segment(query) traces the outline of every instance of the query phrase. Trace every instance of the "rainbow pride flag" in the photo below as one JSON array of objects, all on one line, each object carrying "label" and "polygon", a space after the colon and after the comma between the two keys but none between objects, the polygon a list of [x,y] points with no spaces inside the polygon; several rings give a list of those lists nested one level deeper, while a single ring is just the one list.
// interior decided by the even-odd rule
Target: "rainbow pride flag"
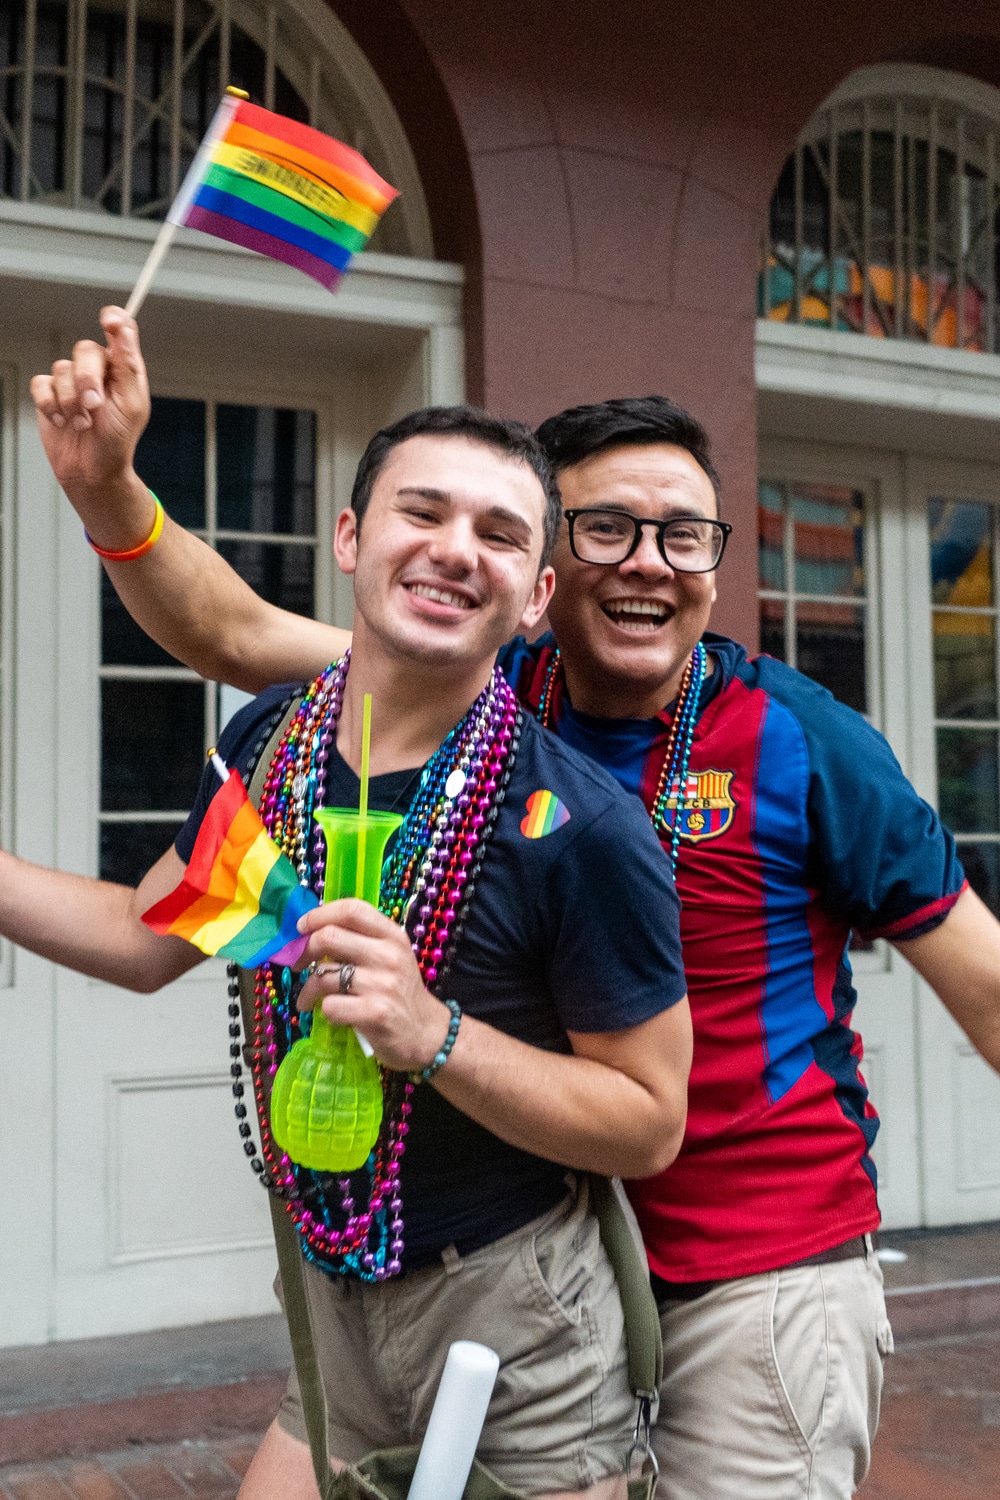
[{"label": "rainbow pride flag", "polygon": [[270,962],[295,968],[308,940],[296,931],[297,920],[319,902],[314,893],[299,883],[293,865],[271,840],[237,773],[230,772],[210,803],[198,833],[186,874],[177,888],[143,915],[142,921],[156,933],[183,937],[208,955],[224,957],[248,969]]},{"label": "rainbow pride flag", "polygon": [[359,153],[315,129],[229,95],[223,98],[167,217],[169,222],[202,230],[301,269],[332,291],[336,287],[356,252],[362,249],[397,192],[376,173]]}]

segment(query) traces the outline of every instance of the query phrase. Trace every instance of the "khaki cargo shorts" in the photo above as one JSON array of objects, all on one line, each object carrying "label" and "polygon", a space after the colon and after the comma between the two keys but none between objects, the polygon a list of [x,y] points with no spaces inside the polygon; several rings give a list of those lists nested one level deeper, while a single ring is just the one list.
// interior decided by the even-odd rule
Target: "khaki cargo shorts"
[{"label": "khaki cargo shorts", "polygon": [[[328,1403],[330,1454],[352,1463],[374,1450],[419,1443],[425,1430],[450,1342],[472,1338],[494,1348],[500,1357],[500,1371],[476,1457],[509,1486],[528,1495],[588,1488],[601,1478],[622,1473],[634,1426],[635,1404],[628,1385],[623,1316],[617,1287],[583,1184],[545,1216],[464,1258],[446,1250],[441,1264],[376,1285],[327,1275],[307,1263],[306,1283]],[[308,1441],[294,1369],[278,1418],[283,1429],[302,1442]]]}]

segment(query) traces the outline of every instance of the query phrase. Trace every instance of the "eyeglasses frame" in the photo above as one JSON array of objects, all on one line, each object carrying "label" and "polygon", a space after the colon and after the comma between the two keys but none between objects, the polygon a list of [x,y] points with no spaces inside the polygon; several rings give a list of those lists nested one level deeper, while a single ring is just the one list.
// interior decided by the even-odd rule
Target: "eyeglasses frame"
[{"label": "eyeglasses frame", "polygon": [[[717,570],[723,559],[729,537],[733,530],[732,524],[718,519],[696,515],[673,515],[663,519],[637,517],[626,511],[596,506],[564,510],[563,515],[568,525],[570,546],[574,558],[587,566],[617,567],[634,555],[641,544],[644,527],[649,526],[656,528],[656,545],[664,564],[676,572],[701,575]],[[574,539],[574,523],[579,516],[593,514],[611,515],[630,521],[634,528],[633,542],[624,556],[612,562],[598,562],[580,557]],[[675,523],[688,520],[704,521],[720,531],[722,540],[718,557],[711,567],[702,569],[690,569],[678,567],[666,555],[664,543],[665,528]]]}]

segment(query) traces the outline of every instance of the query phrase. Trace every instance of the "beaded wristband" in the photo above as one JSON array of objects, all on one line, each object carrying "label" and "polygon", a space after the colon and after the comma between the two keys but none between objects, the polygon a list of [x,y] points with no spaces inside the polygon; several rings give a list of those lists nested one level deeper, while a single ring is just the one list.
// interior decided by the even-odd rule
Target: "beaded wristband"
[{"label": "beaded wristband", "polygon": [[429,1082],[445,1064],[455,1044],[462,1016],[461,1008],[458,1002],[448,998],[445,1002],[451,1014],[447,1035],[441,1048],[436,1054],[431,1064],[426,1067],[420,1072],[419,1077],[423,1082]]},{"label": "beaded wristband", "polygon": [[152,528],[146,540],[133,548],[121,551],[114,551],[100,548],[85,530],[86,540],[95,553],[103,559],[116,562],[125,562],[135,560],[145,555],[156,544],[162,532],[165,520],[165,511],[159,499],[153,492],[149,491],[156,505],[156,512]]}]

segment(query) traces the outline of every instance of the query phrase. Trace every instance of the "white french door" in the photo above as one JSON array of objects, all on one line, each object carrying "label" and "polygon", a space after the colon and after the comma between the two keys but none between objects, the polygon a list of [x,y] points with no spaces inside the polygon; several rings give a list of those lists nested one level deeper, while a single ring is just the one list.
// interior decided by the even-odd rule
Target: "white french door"
[{"label": "white french door", "polygon": [[[884,732],[909,778],[953,830],[971,883],[1000,914],[1000,664],[996,643],[1000,598],[1000,470],[827,445],[772,442],[763,445],[760,469],[760,586],[762,647],[821,681]],[[886,1226],[967,1222],[1000,1217],[1000,1082],[976,1054],[935,996],[891,945],[879,942],[851,955],[859,998],[855,1022],[866,1044],[863,1071],[882,1122],[874,1152]]]},{"label": "white french door", "polygon": [[[910,698],[915,783],[954,831],[970,885],[1000,916],[1000,681],[996,631],[1000,600],[1000,467],[910,459],[906,462],[907,573],[914,622]],[[1000,1218],[1000,1081],[977,1054],[926,985],[917,983],[918,1046],[924,1173],[924,1218],[928,1225],[983,1221]]]},{"label": "white french door", "polygon": [[[886,735],[906,770],[909,756],[905,670],[899,671],[905,644],[898,591],[889,586],[886,559],[899,555],[903,480],[898,461],[843,448],[772,441],[762,446],[759,468],[759,572],[761,647],[823,683]],[[919,1224],[922,1218],[916,1044],[916,999],[913,972],[890,944],[856,945],[850,956],[859,998],[854,1023],[865,1041],[861,1069],[882,1122],[873,1153],[879,1177],[879,1195],[886,1226]]]}]

